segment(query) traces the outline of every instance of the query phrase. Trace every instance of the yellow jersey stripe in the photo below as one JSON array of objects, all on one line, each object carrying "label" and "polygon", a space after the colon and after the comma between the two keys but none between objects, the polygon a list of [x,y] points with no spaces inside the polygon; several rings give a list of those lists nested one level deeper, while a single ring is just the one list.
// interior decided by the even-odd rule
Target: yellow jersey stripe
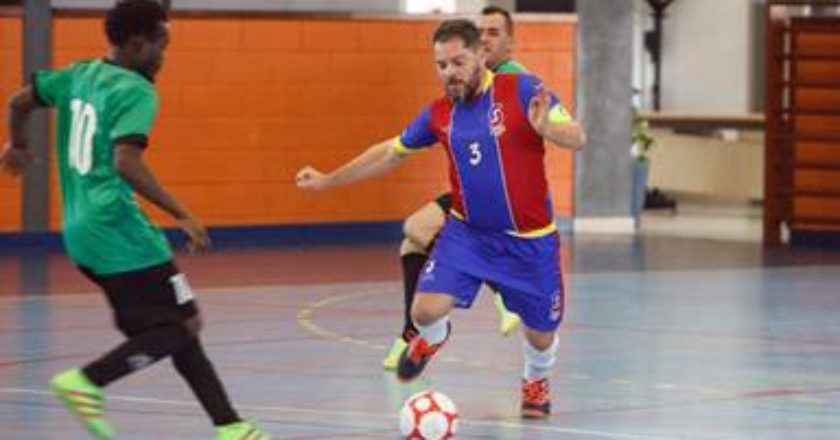
[{"label": "yellow jersey stripe", "polygon": [[[523,232],[511,231],[506,231],[507,234],[521,238],[540,238],[557,232],[557,227],[556,222],[552,221],[552,223],[544,227],[537,229]],[[465,216],[454,209],[450,209],[450,215],[460,221],[465,222]]]},{"label": "yellow jersey stripe", "polygon": [[413,154],[418,152],[420,150],[406,147],[401,140],[401,136],[396,136],[392,141],[392,148],[395,153],[402,155],[408,155]]}]

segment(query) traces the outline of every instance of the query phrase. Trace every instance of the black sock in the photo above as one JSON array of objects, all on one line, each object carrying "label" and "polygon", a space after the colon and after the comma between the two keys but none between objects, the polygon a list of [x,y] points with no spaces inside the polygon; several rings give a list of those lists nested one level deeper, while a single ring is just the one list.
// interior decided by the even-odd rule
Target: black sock
[{"label": "black sock", "polygon": [[166,357],[179,350],[194,337],[192,333],[182,325],[177,324],[152,328],[134,336],[97,360],[84,367],[82,371],[89,380],[98,386],[103,387],[135,371],[146,367]]},{"label": "black sock", "polygon": [[411,309],[419,276],[424,265],[428,258],[428,255],[419,253],[409,253],[401,257],[404,285],[404,323],[402,337],[407,343],[412,336],[417,334],[417,331],[413,324],[411,317]]},{"label": "black sock", "polygon": [[211,419],[214,425],[219,426],[237,422],[241,420],[233,408],[226,392],[212,364],[206,355],[199,339],[195,338],[180,350],[172,355],[172,361],[177,371],[185,380]]}]

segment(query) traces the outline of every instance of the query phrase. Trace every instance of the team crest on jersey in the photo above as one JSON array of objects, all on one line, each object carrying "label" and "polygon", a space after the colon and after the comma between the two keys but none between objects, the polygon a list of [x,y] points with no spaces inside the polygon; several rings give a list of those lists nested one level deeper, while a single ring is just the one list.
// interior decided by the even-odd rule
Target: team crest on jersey
[{"label": "team crest on jersey", "polygon": [[559,290],[553,294],[552,299],[552,304],[550,313],[550,317],[551,321],[558,321],[562,318],[563,312],[563,301],[562,296]]},{"label": "team crest on jersey", "polygon": [[489,116],[490,130],[492,134],[496,137],[500,136],[504,133],[505,129],[504,122],[504,114],[502,110],[502,105],[499,103],[494,103],[489,112]]},{"label": "team crest on jersey", "polygon": [[421,275],[419,279],[422,280],[426,280],[431,281],[435,279],[435,275],[436,261],[433,259],[429,259],[426,263],[422,270]]}]

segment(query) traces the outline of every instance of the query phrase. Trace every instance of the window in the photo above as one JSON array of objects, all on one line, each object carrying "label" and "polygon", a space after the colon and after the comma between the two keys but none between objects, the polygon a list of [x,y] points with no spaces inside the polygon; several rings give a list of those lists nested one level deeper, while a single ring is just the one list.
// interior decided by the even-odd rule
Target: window
[{"label": "window", "polygon": [[414,14],[446,13],[453,13],[456,9],[456,0],[403,0],[403,11],[407,13]]}]

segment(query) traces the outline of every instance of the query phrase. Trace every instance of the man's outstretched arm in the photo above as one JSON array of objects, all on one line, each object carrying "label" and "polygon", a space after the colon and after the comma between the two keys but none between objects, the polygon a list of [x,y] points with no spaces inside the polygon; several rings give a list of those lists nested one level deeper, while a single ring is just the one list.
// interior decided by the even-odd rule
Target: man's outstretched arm
[{"label": "man's outstretched arm", "polygon": [[349,184],[358,181],[378,176],[392,170],[402,163],[406,156],[397,151],[397,139],[393,138],[373,145],[353,159],[329,173],[322,172],[310,166],[306,166],[299,171],[296,176],[296,183],[299,188],[314,190],[324,190]]}]

